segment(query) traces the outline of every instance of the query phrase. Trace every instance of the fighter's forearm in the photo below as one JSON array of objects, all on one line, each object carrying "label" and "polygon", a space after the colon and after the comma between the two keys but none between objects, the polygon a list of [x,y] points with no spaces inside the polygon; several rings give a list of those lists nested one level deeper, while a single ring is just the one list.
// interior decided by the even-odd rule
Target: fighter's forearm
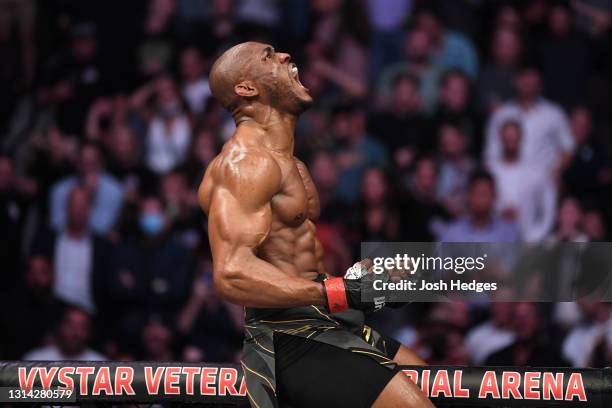
[{"label": "fighter's forearm", "polygon": [[273,265],[253,255],[238,262],[233,262],[223,266],[215,266],[215,286],[220,295],[228,301],[247,307],[262,308],[286,308],[313,305],[325,305],[325,296],[322,284],[302,278],[289,275]]}]

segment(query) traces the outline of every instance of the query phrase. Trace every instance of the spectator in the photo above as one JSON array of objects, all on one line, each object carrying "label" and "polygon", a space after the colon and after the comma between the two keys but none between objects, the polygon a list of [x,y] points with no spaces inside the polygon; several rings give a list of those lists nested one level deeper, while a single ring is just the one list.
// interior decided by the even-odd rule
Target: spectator
[{"label": "spectator", "polygon": [[38,361],[102,361],[106,359],[104,356],[88,347],[91,335],[91,319],[88,313],[83,310],[73,306],[66,306],[55,329],[53,344],[47,346],[31,350],[22,357],[23,360]]},{"label": "spectator", "polygon": [[583,233],[582,228],[583,211],[582,206],[578,199],[572,196],[566,196],[561,198],[558,210],[557,223],[551,235],[551,239],[558,242],[587,242],[588,240],[587,236]]},{"label": "spectator", "polygon": [[334,157],[331,153],[320,151],[313,157],[312,162],[309,166],[312,178],[317,188],[319,195],[321,217],[318,221],[327,222],[337,222],[340,218],[341,214],[346,214],[347,208],[339,201],[336,193],[338,184],[339,169]]},{"label": "spectator", "polygon": [[[412,74],[398,74],[393,83],[393,92],[387,107],[369,119],[370,130],[377,137],[390,149],[396,154],[396,163],[399,155],[407,153],[412,157],[429,144],[430,132],[429,122],[422,114],[422,102],[418,81]],[[397,164],[401,167],[406,167],[411,163],[404,163],[400,160]]]},{"label": "spectator", "polygon": [[189,287],[192,281],[192,267],[191,254],[177,239],[171,232],[171,224],[163,209],[161,200],[156,197],[146,197],[142,199],[138,221],[138,234],[131,236],[126,236],[121,243],[113,248],[106,274],[100,283],[104,301],[101,305],[104,321],[119,332],[125,341],[138,337],[138,332],[151,314],[159,315],[161,319],[172,319],[182,307],[189,294]]},{"label": "spectator", "polygon": [[197,115],[203,111],[207,101],[211,94],[208,81],[204,75],[205,62],[199,50],[195,48],[187,48],[181,52],[181,72],[183,81],[182,94],[188,105],[190,113]]},{"label": "spectator", "polygon": [[65,55],[59,54],[47,61],[43,82],[46,84],[39,93],[39,101],[43,103],[53,103],[56,107],[56,122],[63,132],[79,135],[83,133],[86,118],[91,102],[101,93],[105,85],[105,74],[97,52],[98,43],[96,25],[90,22],[81,22],[72,29],[69,53]]},{"label": "spectator", "polygon": [[160,185],[161,196],[163,200],[164,208],[164,212],[172,232],[176,237],[179,242],[187,248],[192,249],[201,248],[203,243],[207,248],[208,242],[206,231],[206,220],[201,211],[198,202],[197,194],[195,189],[189,187],[187,180],[184,174],[179,172],[175,172],[165,175],[162,179]]},{"label": "spectator", "polygon": [[516,303],[514,313],[513,324],[516,338],[513,343],[493,354],[486,360],[485,365],[490,366],[522,366],[529,365],[537,367],[559,367],[568,366],[567,362],[560,357],[559,350],[547,339],[543,335],[543,325],[541,313],[538,309],[538,303]]},{"label": "spectator", "polygon": [[91,211],[88,223],[93,232],[100,234],[108,234],[115,225],[123,203],[123,193],[120,185],[117,180],[105,171],[100,150],[95,144],[85,144],[80,148],[79,159],[79,174],[66,177],[59,181],[51,188],[50,198],[50,226],[58,231],[66,227],[67,221],[66,205],[71,191],[78,185],[85,187],[91,195]]},{"label": "spectator", "polygon": [[548,18],[548,34],[542,42],[538,54],[541,60],[542,68],[542,76],[544,80],[544,94],[552,100],[560,104],[567,109],[583,103],[588,87],[588,73],[590,69],[590,61],[589,48],[586,41],[579,32],[575,31],[572,26],[573,16],[569,6],[562,3],[552,5]]},{"label": "spectator", "polygon": [[193,289],[192,293],[178,317],[178,328],[186,337],[186,341],[189,346],[189,352],[192,357],[195,352],[199,357],[199,361],[210,361],[214,362],[233,361],[240,347],[244,323],[243,318],[242,308],[224,301],[215,292],[212,282],[212,262],[207,258],[201,264],[200,270],[193,283]]},{"label": "spectator", "polygon": [[424,156],[417,160],[414,167],[414,172],[409,181],[408,189],[409,193],[402,205],[402,219],[404,223],[402,229],[402,234],[404,240],[417,242],[431,242],[438,232],[443,229],[449,216],[446,210],[437,200],[436,194],[437,190],[438,171],[435,161],[430,157]]},{"label": "spectator", "polygon": [[477,51],[469,38],[458,32],[446,29],[439,17],[432,9],[423,9],[416,12],[415,17],[416,26],[426,31],[432,41],[434,52],[433,62],[443,71],[455,69],[460,71],[474,80],[478,73],[478,68],[479,64]]},{"label": "spectator", "polygon": [[478,123],[480,122],[471,107],[470,83],[465,75],[457,71],[449,71],[442,77],[440,93],[440,99],[438,107],[434,113],[433,118],[434,123],[442,123],[446,122],[453,123],[458,127],[467,139],[469,145],[475,149],[481,144],[477,138],[480,132]]},{"label": "spectator", "polygon": [[512,84],[522,51],[522,44],[518,34],[515,30],[507,28],[498,28],[493,35],[490,50],[491,56],[490,60],[485,63],[480,72],[477,88],[479,109],[485,113],[491,113],[514,96],[514,89]]},{"label": "spectator", "polygon": [[361,182],[361,203],[358,213],[360,217],[361,231],[360,235],[364,241],[401,241],[402,225],[400,221],[398,208],[396,208],[397,201],[393,196],[395,189],[391,186],[387,175],[379,168],[369,168],[364,173]]},{"label": "spectator", "polygon": [[[186,160],[191,139],[191,128],[187,117],[184,112],[178,91],[174,82],[171,78],[162,76],[139,89],[132,97],[132,106],[140,112],[140,116],[148,122],[148,126],[146,138],[146,163],[149,169],[157,174],[164,174],[174,169]],[[155,105],[152,111],[147,108],[146,102],[155,97]]]},{"label": "spectator", "polygon": [[465,207],[465,193],[467,189],[469,177],[476,168],[476,163],[472,157],[467,153],[467,142],[466,137],[457,125],[450,123],[444,123],[439,127],[438,138],[438,175],[436,197],[450,213],[456,216],[462,213]]},{"label": "spectator", "polygon": [[220,150],[220,146],[214,133],[205,127],[201,127],[196,133],[196,137],[191,152],[191,156],[186,166],[187,175],[190,185],[195,188],[199,185],[203,177],[205,170]]},{"label": "spectator", "polygon": [[577,22],[579,27],[584,31],[588,33],[595,38],[602,37],[609,29],[612,22],[612,4],[606,1],[590,0],[579,0],[571,3],[574,10],[578,17]]},{"label": "spectator", "polygon": [[44,131],[35,132],[32,134],[26,154],[25,164],[27,175],[37,181],[38,186],[36,196],[38,204],[38,212],[46,221],[49,212],[48,203],[51,189],[54,184],[60,180],[72,174],[76,171],[75,164],[78,160],[78,147],[74,139],[64,135],[57,126],[52,124],[47,127]]},{"label": "spectator", "polygon": [[129,103],[129,99],[125,93],[118,93],[111,97],[102,97],[98,98],[92,102],[87,118],[85,133],[88,140],[95,143],[101,142],[106,145],[110,145],[113,129],[126,126],[128,122]]},{"label": "spectator", "polygon": [[141,359],[146,361],[167,362],[176,361],[176,340],[175,335],[169,326],[157,318],[153,317],[143,326],[141,333]]},{"label": "spectator", "polygon": [[360,99],[366,97],[368,68],[366,48],[369,31],[367,16],[362,4],[346,0],[315,0],[311,4],[317,19],[313,29],[313,41],[306,50],[313,69],[323,78],[336,87],[343,93],[352,98]]},{"label": "spectator", "polygon": [[324,250],[324,264],[327,270],[331,273],[342,270],[346,265],[351,263],[352,255],[348,244],[359,240],[356,236],[347,237],[347,228],[358,223],[354,218],[359,218],[355,213],[348,222],[345,217],[351,213],[351,208],[342,202],[338,197],[336,193],[338,185],[338,167],[333,155],[324,151],[319,151],[313,158],[310,167],[312,178],[319,194],[320,216],[317,222],[317,237]]},{"label": "spectator", "polygon": [[338,197],[349,204],[355,203],[358,197],[360,181],[365,169],[372,166],[385,166],[387,161],[387,151],[378,141],[367,134],[366,127],[366,116],[363,108],[356,105],[338,106],[332,120],[332,131],[336,142],[338,146],[335,152],[340,170],[338,189]]},{"label": "spectator", "polygon": [[368,0],[367,4],[370,23],[371,27],[372,25],[370,61],[372,77],[376,77],[379,73],[381,68],[390,64],[397,62],[401,57],[399,52],[401,48],[401,42],[403,38],[402,26],[414,6],[414,0]]},{"label": "spectator", "polygon": [[129,203],[133,203],[138,200],[141,196],[152,193],[156,187],[156,177],[143,165],[143,158],[142,147],[132,129],[127,126],[118,126],[113,128],[110,136],[108,166],[110,172],[121,184],[125,200]]},{"label": "spectator", "polygon": [[439,240],[443,242],[515,242],[519,237],[515,223],[504,220],[495,215],[494,206],[496,195],[496,188],[494,178],[487,172],[477,172],[472,175],[468,184],[467,215],[449,224],[445,231],[438,235]]},{"label": "spectator", "polygon": [[576,145],[576,151],[564,174],[564,180],[571,191],[581,195],[595,193],[605,185],[609,185],[612,181],[612,168],[605,147],[592,137],[594,132],[592,118],[590,111],[584,107],[577,107],[572,112],[570,122]]},{"label": "spectator", "polygon": [[[19,359],[25,352],[48,342],[52,333],[52,323],[61,308],[59,300],[55,297],[52,290],[54,278],[52,266],[49,258],[43,255],[36,254],[29,257],[22,284],[16,290],[4,297],[0,314],[0,324],[3,328],[3,337],[0,343],[2,348],[2,355],[4,359]],[[19,313],[14,312],[19,309]]]},{"label": "spectator", "polygon": [[515,339],[513,328],[514,319],[513,315],[514,311],[514,304],[507,302],[494,302],[489,305],[490,313],[490,319],[471,329],[466,336],[466,346],[471,357],[471,362],[476,365],[483,365],[490,355],[497,352],[513,343]]},{"label": "spectator", "polygon": [[0,277],[3,281],[3,289],[9,291],[16,285],[20,264],[20,258],[22,246],[22,235],[27,215],[29,201],[29,197],[23,189],[15,171],[13,160],[9,157],[4,155],[0,155],[0,238],[3,243],[0,247],[0,265],[2,265],[2,271]]},{"label": "spectator", "polygon": [[137,48],[137,66],[142,77],[147,78],[151,78],[164,72],[169,68],[175,52],[173,40],[175,29],[176,0],[148,0],[147,12],[142,29],[142,38]]},{"label": "spectator", "polygon": [[486,134],[485,163],[490,164],[499,160],[502,154],[502,148],[500,127],[509,120],[514,120],[520,123],[524,131],[521,146],[521,159],[533,167],[558,177],[567,165],[574,148],[574,140],[565,114],[560,108],[540,96],[541,84],[541,76],[538,70],[526,64],[515,75],[515,83],[517,94],[516,100],[505,104],[492,115],[487,126]]},{"label": "spectator", "polygon": [[422,101],[422,108],[423,112],[431,114],[435,107],[438,99],[438,92],[439,82],[442,72],[441,68],[433,63],[433,46],[430,38],[425,30],[415,27],[406,35],[403,44],[403,60],[389,66],[382,71],[377,82],[379,91],[384,96],[391,94],[392,87],[394,80],[400,74],[404,75],[408,74],[414,76],[418,81],[420,85],[420,93]]},{"label": "spectator", "polygon": [[610,304],[583,299],[577,302],[582,314],[582,321],[569,332],[563,343],[562,347],[563,357],[571,362],[572,366],[577,367],[590,367],[594,366],[596,354],[599,343],[603,343],[609,357],[612,350],[612,321],[610,311]]},{"label": "spectator", "polygon": [[516,122],[510,121],[501,126],[502,160],[490,163],[490,170],[495,179],[497,190],[496,208],[502,218],[517,223],[521,239],[528,242],[538,242],[544,239],[550,232],[553,226],[556,209],[557,194],[554,182],[548,175],[540,173],[530,163],[521,161],[521,145],[523,141],[523,131],[520,124]]},{"label": "spectator", "polygon": [[600,210],[596,209],[590,209],[584,212],[582,226],[584,232],[587,236],[589,241],[600,242],[608,240],[608,236],[606,228],[606,224],[604,216]]},{"label": "spectator", "polygon": [[91,191],[83,186],[75,186],[69,193],[64,211],[65,225],[56,231],[43,231],[39,235],[34,247],[38,250],[49,254],[53,262],[53,269],[55,270],[54,293],[62,301],[79,306],[90,313],[95,313],[98,300],[96,294],[98,288],[97,279],[106,273],[107,258],[109,249],[106,241],[97,235],[90,225],[91,214],[93,210],[93,200]]}]

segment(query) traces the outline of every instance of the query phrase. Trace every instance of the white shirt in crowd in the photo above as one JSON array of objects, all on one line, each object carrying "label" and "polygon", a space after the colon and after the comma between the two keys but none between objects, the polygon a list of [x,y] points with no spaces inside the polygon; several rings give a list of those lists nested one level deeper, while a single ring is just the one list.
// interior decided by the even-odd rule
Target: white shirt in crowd
[{"label": "white shirt in crowd", "polygon": [[590,359],[594,350],[598,343],[603,338],[609,348],[612,347],[612,318],[606,322],[602,323],[580,324],[573,328],[564,340],[562,347],[562,353],[564,358],[570,362],[575,367],[587,367],[590,363]]},{"label": "white shirt in crowd", "polygon": [[77,355],[66,356],[54,345],[47,346],[35,349],[28,352],[22,357],[23,360],[32,361],[102,361],[107,360],[105,356],[93,350],[88,348],[79,354]]},{"label": "white shirt in crowd", "polygon": [[158,117],[153,118],[148,129],[147,142],[147,154],[146,159],[148,167],[157,174],[165,174],[183,162],[187,156],[191,139],[191,129],[187,117],[183,114],[174,119],[171,126],[166,126],[165,121]]},{"label": "white shirt in crowd", "polygon": [[507,208],[514,208],[517,213],[517,223],[522,240],[528,242],[538,242],[547,237],[554,225],[556,211],[557,193],[555,184],[548,173],[526,163],[517,162],[511,163],[503,161],[497,161],[490,164],[489,169],[495,179],[497,192],[496,207],[500,213]]},{"label": "white shirt in crowd", "polygon": [[492,321],[488,321],[470,330],[466,338],[466,346],[469,353],[474,364],[479,365],[483,364],[490,355],[510,345],[515,340],[515,336],[513,332],[509,330],[498,328]]},{"label": "white shirt in crowd", "polygon": [[203,78],[194,82],[185,84],[183,88],[183,95],[189,107],[190,111],[196,114],[202,113],[206,105],[207,100],[211,96],[211,92],[208,80]]},{"label": "white shirt in crowd", "polygon": [[502,156],[501,127],[509,120],[517,121],[522,125],[523,135],[520,156],[526,163],[535,167],[549,171],[553,170],[562,153],[570,153],[574,149],[575,143],[566,115],[560,107],[544,99],[539,99],[530,109],[524,110],[515,102],[506,103],[493,114],[487,126],[486,134],[485,161],[488,166],[500,161]]},{"label": "white shirt in crowd", "polygon": [[92,313],[95,311],[91,288],[93,247],[93,241],[89,233],[80,239],[76,239],[69,237],[66,233],[62,233],[58,237],[55,244],[54,267],[55,272],[54,293],[60,299],[68,303],[77,305]]}]

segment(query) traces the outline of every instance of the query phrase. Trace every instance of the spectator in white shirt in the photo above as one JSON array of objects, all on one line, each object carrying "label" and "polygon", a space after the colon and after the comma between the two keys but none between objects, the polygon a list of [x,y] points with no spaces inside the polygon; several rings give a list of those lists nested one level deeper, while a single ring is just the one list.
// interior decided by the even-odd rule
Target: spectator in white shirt
[{"label": "spectator in white shirt", "polygon": [[76,187],[71,191],[68,199],[66,212],[67,224],[65,229],[56,236],[53,250],[54,268],[56,275],[54,286],[55,295],[60,299],[68,303],[77,305],[90,312],[95,311],[92,289],[94,239],[88,227],[88,222],[91,205],[91,195],[84,187]]},{"label": "spectator in white shirt", "polygon": [[514,120],[520,123],[523,130],[523,137],[520,154],[521,160],[544,172],[559,176],[570,160],[575,144],[567,117],[560,107],[541,97],[541,75],[536,68],[529,66],[524,66],[517,73],[515,77],[515,85],[517,93],[517,99],[505,104],[494,113],[488,123],[486,133],[485,160],[487,164],[500,160],[503,154],[500,128],[509,120]]},{"label": "spectator in white shirt", "polygon": [[204,61],[202,56],[198,49],[194,48],[187,48],[181,54],[180,58],[181,72],[183,80],[182,95],[186,102],[190,112],[196,115],[202,113],[211,94],[208,81],[204,75]]},{"label": "spectator in white shirt", "polygon": [[23,357],[24,360],[37,361],[100,361],[107,360],[105,356],[89,348],[88,345],[91,333],[91,325],[90,316],[83,310],[73,306],[67,306],[62,316],[56,331],[52,344],[29,351]]},{"label": "spectator in white shirt", "polygon": [[605,344],[608,351],[612,350],[612,324],[610,304],[595,301],[579,300],[577,303],[583,315],[583,320],[569,332],[563,343],[562,348],[563,357],[572,363],[573,367],[584,367],[593,366],[593,355],[596,349],[601,343]]},{"label": "spectator in white shirt", "polygon": [[495,302],[490,305],[491,318],[485,322],[473,328],[467,333],[466,342],[466,346],[471,357],[473,364],[482,365],[490,355],[508,346],[514,342],[515,336],[513,329],[513,315],[514,309],[512,304],[508,302]]},{"label": "spectator in white shirt", "polygon": [[553,226],[556,210],[557,194],[555,184],[546,172],[539,171],[538,167],[526,161],[521,160],[521,147],[524,137],[520,123],[510,120],[501,125],[500,136],[502,147],[502,155],[499,159],[489,161],[489,169],[495,179],[497,188],[496,207],[502,218],[516,221],[518,226],[521,239],[528,242],[538,242],[545,238],[550,232]]}]

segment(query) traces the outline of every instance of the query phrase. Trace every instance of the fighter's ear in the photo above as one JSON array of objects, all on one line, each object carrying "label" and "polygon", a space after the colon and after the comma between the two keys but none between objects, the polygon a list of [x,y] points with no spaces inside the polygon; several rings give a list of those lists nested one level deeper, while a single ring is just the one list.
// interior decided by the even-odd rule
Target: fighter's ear
[{"label": "fighter's ear", "polygon": [[257,88],[253,82],[248,80],[246,80],[239,83],[234,86],[234,92],[241,97],[245,97],[249,98],[257,96],[259,93]]}]

